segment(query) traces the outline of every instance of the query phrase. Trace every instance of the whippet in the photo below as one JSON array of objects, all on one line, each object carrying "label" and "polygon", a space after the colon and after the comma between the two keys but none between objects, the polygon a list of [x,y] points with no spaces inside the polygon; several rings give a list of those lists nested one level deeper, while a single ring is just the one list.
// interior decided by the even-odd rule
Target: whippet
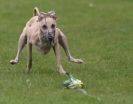
[{"label": "whippet", "polygon": [[28,55],[27,68],[27,72],[29,72],[31,71],[32,63],[32,47],[33,45],[37,47],[39,50],[45,54],[47,54],[50,50],[52,47],[54,51],[56,57],[57,71],[62,74],[66,74],[67,73],[62,66],[60,58],[60,46],[59,48],[60,44],[63,48],[69,61],[80,64],[80,63],[84,62],[80,59],[76,59],[73,57],[72,56],[69,50],[66,37],[62,31],[58,28],[57,29],[56,20],[56,15],[54,11],[50,11],[46,13],[44,12],[39,12],[38,8],[36,6],[33,11],[33,16],[26,24],[26,25],[23,30],[20,36],[18,43],[18,50],[15,59],[11,60],[10,61],[11,64],[16,64],[18,63],[20,54],[25,45],[27,44],[28,50]]}]

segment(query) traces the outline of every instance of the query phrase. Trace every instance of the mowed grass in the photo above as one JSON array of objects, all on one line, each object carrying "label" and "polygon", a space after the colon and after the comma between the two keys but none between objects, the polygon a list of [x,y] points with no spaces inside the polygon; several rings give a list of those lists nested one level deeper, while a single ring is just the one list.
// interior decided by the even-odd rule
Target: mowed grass
[{"label": "mowed grass", "polygon": [[[8,1],[4,0],[0,0],[0,18],[1,22],[0,29],[0,104],[133,104],[133,38],[133,0],[31,0],[10,0]],[[65,69],[72,73],[75,76],[83,81],[86,86],[86,89],[88,93],[88,96],[84,95],[76,90],[68,90],[63,88],[62,83],[67,77],[58,74],[55,67],[55,59],[54,55],[52,51],[47,55],[42,55],[34,49],[33,52],[33,69],[31,74],[25,74],[27,55],[26,46],[22,53],[20,61],[17,65],[13,66],[9,64],[9,60],[15,57],[17,46],[17,42],[20,34],[26,22],[32,15],[32,11],[35,6],[39,7],[43,11],[55,10],[57,14],[58,19],[57,21],[58,25],[64,32],[68,38],[69,44],[70,49],[73,56],[77,58],[81,58],[86,62],[81,65],[74,64],[68,62],[64,53],[63,50],[61,51],[62,57],[62,63]]]}]

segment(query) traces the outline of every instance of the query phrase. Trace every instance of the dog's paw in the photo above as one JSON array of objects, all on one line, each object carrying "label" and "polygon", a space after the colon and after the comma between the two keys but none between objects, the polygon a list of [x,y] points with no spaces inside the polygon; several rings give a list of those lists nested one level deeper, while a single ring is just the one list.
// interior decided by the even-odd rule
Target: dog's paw
[{"label": "dog's paw", "polygon": [[81,63],[85,62],[81,59],[76,59],[75,62],[79,64],[83,64]]},{"label": "dog's paw", "polygon": [[10,60],[10,64],[12,64],[13,65],[18,63],[18,61],[14,60]]},{"label": "dog's paw", "polygon": [[79,64],[81,64],[85,62],[81,59],[70,58],[69,61]]}]

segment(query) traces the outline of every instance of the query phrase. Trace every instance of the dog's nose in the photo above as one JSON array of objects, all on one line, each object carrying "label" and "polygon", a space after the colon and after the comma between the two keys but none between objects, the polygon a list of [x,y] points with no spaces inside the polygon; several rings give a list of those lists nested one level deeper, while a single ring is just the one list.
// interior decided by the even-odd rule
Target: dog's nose
[{"label": "dog's nose", "polygon": [[48,32],[48,37],[49,41],[52,41],[54,37],[52,33],[50,32]]}]

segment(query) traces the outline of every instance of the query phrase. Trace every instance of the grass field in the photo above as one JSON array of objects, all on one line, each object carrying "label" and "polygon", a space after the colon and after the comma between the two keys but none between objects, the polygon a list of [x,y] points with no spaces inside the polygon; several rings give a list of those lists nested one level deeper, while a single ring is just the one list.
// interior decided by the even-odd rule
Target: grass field
[{"label": "grass field", "polygon": [[[131,0],[0,0],[0,18],[1,22],[0,29],[0,104],[133,104],[133,1]],[[26,47],[22,53],[20,63],[14,66],[10,65],[9,60],[15,57],[16,52],[17,42],[20,34],[26,22],[32,15],[32,11],[35,6],[39,7],[42,11],[54,10],[56,11],[58,18],[57,22],[59,27],[63,30],[68,38],[70,49],[74,57],[81,58],[86,62],[84,64],[80,65],[75,64],[67,62],[64,52],[62,50],[62,62],[64,67],[75,76],[80,79],[85,83],[87,92],[90,95],[86,96],[81,93],[74,90],[68,90],[63,88],[62,83],[67,78],[63,76],[58,74],[55,68],[55,59],[54,55],[52,51],[48,55],[44,56],[40,54],[34,48],[33,53],[33,68],[32,73],[28,75],[24,71],[26,67],[27,54]]]}]

